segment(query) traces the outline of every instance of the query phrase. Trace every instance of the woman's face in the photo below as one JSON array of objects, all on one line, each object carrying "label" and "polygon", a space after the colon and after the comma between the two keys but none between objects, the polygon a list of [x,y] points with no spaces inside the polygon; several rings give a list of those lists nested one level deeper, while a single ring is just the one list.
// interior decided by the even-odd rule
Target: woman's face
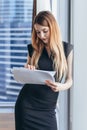
[{"label": "woman's face", "polygon": [[48,26],[42,26],[38,24],[35,24],[34,27],[38,38],[42,40],[45,44],[48,44],[49,42],[50,35],[50,31]]}]

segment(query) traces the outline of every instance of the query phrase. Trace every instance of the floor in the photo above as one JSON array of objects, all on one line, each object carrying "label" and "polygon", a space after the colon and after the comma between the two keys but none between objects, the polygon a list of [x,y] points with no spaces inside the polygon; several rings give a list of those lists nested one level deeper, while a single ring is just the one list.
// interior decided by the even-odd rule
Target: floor
[{"label": "floor", "polygon": [[14,114],[12,113],[0,113],[0,130],[15,130],[15,125],[14,118]]}]

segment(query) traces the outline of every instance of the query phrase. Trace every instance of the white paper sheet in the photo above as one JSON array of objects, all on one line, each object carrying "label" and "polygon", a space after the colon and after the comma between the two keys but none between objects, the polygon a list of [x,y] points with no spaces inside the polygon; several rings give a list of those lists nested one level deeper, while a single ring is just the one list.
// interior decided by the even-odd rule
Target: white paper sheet
[{"label": "white paper sheet", "polygon": [[30,70],[26,68],[16,68],[14,67],[11,71],[15,80],[19,83],[26,84],[24,83],[33,84],[45,84],[45,80],[48,80],[55,81],[54,77],[55,73],[55,71],[50,71],[36,70]]}]

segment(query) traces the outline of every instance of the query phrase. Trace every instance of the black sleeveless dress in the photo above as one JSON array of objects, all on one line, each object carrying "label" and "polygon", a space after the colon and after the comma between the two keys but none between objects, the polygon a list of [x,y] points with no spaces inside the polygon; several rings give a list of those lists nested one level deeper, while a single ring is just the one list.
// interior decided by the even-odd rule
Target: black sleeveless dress
[{"label": "black sleeveless dress", "polygon": [[[55,92],[51,90],[51,88],[45,85],[33,84],[25,84],[21,90],[19,94],[18,98],[15,105],[15,124],[16,130],[57,130],[56,113],[55,111],[56,107],[56,103],[58,98],[59,92]],[[48,56],[46,49],[44,48],[41,56],[38,63],[39,67],[39,69],[49,71],[49,70],[52,71],[53,69],[52,65],[53,63],[52,58]],[[66,59],[72,49],[72,45],[69,44],[64,42],[63,44],[64,46],[64,48]],[[33,49],[30,43],[28,46],[28,48],[29,56],[32,57]]]}]

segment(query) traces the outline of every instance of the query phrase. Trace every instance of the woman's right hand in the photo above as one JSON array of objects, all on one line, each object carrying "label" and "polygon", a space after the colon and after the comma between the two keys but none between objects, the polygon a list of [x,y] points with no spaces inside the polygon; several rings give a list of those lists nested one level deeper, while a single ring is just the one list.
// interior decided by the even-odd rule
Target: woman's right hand
[{"label": "woman's right hand", "polygon": [[30,69],[31,70],[35,70],[35,66],[27,64],[25,64],[24,67]]}]

